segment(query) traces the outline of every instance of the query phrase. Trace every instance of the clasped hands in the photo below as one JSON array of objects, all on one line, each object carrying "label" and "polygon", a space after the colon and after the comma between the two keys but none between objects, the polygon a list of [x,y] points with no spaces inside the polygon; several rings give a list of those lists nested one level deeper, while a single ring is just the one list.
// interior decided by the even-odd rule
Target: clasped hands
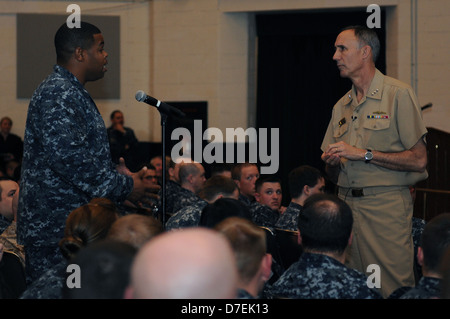
[{"label": "clasped hands", "polygon": [[324,153],[322,153],[321,158],[326,164],[331,166],[335,166],[339,165],[341,158],[345,158],[349,160],[363,160],[364,158],[365,150],[360,149],[350,145],[342,141],[336,143],[330,144]]}]

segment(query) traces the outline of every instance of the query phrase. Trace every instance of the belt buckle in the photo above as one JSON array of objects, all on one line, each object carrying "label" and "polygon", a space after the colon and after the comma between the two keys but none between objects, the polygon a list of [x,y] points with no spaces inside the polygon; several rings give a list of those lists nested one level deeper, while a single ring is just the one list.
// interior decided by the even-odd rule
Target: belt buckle
[{"label": "belt buckle", "polygon": [[364,196],[364,193],[362,188],[356,188],[351,190],[353,198],[354,197],[360,197]]}]

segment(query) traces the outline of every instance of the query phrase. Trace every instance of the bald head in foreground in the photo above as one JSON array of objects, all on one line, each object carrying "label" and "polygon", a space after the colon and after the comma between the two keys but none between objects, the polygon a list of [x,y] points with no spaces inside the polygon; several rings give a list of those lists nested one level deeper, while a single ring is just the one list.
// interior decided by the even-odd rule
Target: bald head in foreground
[{"label": "bald head in foreground", "polygon": [[213,230],[200,228],[190,228],[181,230],[164,233],[154,238],[142,247],[135,259],[132,268],[130,285],[125,293],[125,298],[142,299],[222,299],[235,298],[237,291],[237,272],[235,258],[229,243],[223,235]]}]

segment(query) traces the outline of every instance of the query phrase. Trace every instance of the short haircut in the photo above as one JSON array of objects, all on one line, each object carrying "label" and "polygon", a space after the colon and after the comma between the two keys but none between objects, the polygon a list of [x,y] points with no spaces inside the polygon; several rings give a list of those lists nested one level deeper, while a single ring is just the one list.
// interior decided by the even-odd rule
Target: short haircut
[{"label": "short haircut", "polygon": [[224,234],[229,240],[235,255],[237,263],[238,272],[241,280],[246,284],[251,281],[258,271],[262,260],[266,253],[266,237],[265,232],[250,221],[239,217],[229,217],[217,225],[215,229]]},{"label": "short haircut", "polygon": [[216,163],[212,165],[211,166],[210,168],[211,176],[213,176],[229,171],[231,174],[232,166],[232,165],[227,163]]},{"label": "short haircut", "polygon": [[7,116],[6,116],[2,118],[1,117],[0,124],[4,122],[2,121],[6,121],[5,120],[9,121],[10,125],[14,124],[13,123],[11,118]]},{"label": "short haircut", "polygon": [[256,180],[255,185],[255,189],[257,193],[259,193],[261,188],[264,183],[279,183],[281,186],[281,179],[274,175],[262,175]]},{"label": "short haircut", "polygon": [[246,167],[254,166],[256,167],[258,166],[254,163],[244,162],[246,163],[241,163],[234,166],[233,167],[231,171],[232,179],[235,180],[240,181],[241,179],[242,169]]},{"label": "short haircut", "polygon": [[440,265],[446,249],[450,247],[450,213],[442,213],[431,219],[425,226],[421,236],[421,242],[420,246],[422,247],[424,258],[424,264],[429,271],[440,273]]},{"label": "short haircut", "polygon": [[351,208],[342,200],[333,194],[314,194],[305,200],[302,212],[299,214],[298,223],[298,227],[302,240],[302,245],[305,250],[323,252],[332,252],[342,254],[346,248],[352,231],[353,219]]},{"label": "short haircut", "polygon": [[292,198],[297,198],[302,194],[304,186],[307,185],[310,187],[314,187],[318,182],[320,178],[325,178],[321,171],[311,166],[307,165],[303,165],[294,169],[289,173],[288,178],[288,182],[290,194]]},{"label": "short haircut", "polygon": [[219,198],[213,203],[208,205],[203,208],[199,224],[199,226],[210,228],[214,228],[217,224],[229,217],[235,216],[251,220],[251,213],[248,207],[243,203],[239,200],[234,199],[230,198]]},{"label": "short haircut", "polygon": [[110,115],[110,119],[113,120],[115,115],[118,113],[123,113],[119,110],[114,110]]},{"label": "short haircut", "polygon": [[149,240],[163,232],[163,228],[161,222],[152,216],[137,214],[130,214],[119,218],[113,223],[108,232],[107,238],[122,242],[129,244],[138,249]]},{"label": "short haircut", "polygon": [[360,48],[365,45],[369,45],[372,50],[372,54],[373,62],[375,63],[379,56],[380,48],[380,42],[377,34],[374,30],[369,28],[365,26],[357,25],[352,26],[348,26],[341,31],[353,30],[360,44]]},{"label": "short haircut", "polygon": [[201,198],[207,201],[211,201],[219,195],[223,195],[227,197],[231,196],[238,188],[235,182],[230,178],[220,175],[216,175],[207,179],[202,189],[199,194]]},{"label": "short haircut", "polygon": [[88,49],[93,45],[94,41],[94,34],[100,34],[101,32],[97,27],[89,23],[85,22],[81,22],[80,28],[69,28],[66,23],[62,24],[56,33],[54,39],[54,43],[56,51],[57,57],[57,62],[61,64],[67,63],[77,48]]},{"label": "short haircut", "polygon": [[199,169],[197,166],[198,163],[183,163],[180,168],[179,171],[179,179],[181,184],[182,184],[187,181],[188,176],[190,175],[194,175],[199,174]]},{"label": "short haircut", "polygon": [[[117,242],[109,240],[102,240],[80,250],[72,262],[80,267],[80,287],[74,288],[69,288],[68,285],[63,285],[62,296],[65,299],[122,299],[126,289],[130,282],[130,275],[132,263],[137,251],[134,247],[122,242]],[[69,272],[66,276],[71,276]]]}]

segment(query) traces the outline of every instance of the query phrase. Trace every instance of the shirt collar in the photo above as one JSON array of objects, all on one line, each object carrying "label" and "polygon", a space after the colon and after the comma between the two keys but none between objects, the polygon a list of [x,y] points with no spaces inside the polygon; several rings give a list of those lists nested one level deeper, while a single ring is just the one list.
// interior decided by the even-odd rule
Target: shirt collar
[{"label": "shirt collar", "polygon": [[[376,99],[381,100],[383,88],[384,79],[384,75],[377,69],[376,68],[375,74],[368,91],[366,95],[366,98]],[[345,94],[343,98],[343,104],[346,105],[350,104],[352,101],[354,96],[356,96],[356,91],[354,85],[352,85],[352,89]]]},{"label": "shirt collar", "polygon": [[84,90],[84,87],[79,81],[75,75],[65,68],[62,66],[57,64],[55,65],[54,66],[54,71],[64,77],[68,79],[76,85],[82,87]]}]

